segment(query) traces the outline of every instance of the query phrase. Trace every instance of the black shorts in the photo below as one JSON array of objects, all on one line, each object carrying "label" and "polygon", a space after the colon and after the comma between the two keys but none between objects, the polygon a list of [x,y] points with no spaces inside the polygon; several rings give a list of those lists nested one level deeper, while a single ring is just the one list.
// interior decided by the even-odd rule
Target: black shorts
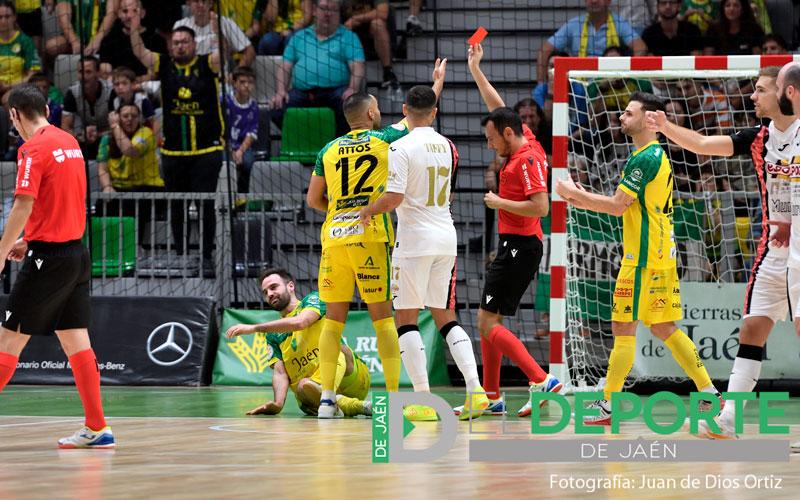
[{"label": "black shorts", "polygon": [[16,17],[17,19],[17,23],[21,31],[30,37],[40,36],[41,37],[43,33],[43,27],[42,12],[40,8],[27,13],[18,13]]},{"label": "black shorts", "polygon": [[80,240],[61,243],[29,242],[28,252],[10,293],[4,313],[2,326],[7,329],[29,335],[52,335],[54,331],[90,327],[90,297],[91,259],[88,251]]},{"label": "black shorts", "polygon": [[543,246],[541,240],[535,236],[525,236],[505,234],[500,234],[496,257],[487,270],[481,302],[481,309],[497,314],[508,316],[515,314],[522,296],[532,281],[538,269],[543,253]]}]

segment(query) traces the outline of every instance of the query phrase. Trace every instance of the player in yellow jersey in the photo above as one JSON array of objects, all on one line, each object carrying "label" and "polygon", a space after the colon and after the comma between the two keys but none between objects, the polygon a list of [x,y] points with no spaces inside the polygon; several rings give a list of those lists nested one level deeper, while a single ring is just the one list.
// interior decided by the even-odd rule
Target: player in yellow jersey
[{"label": "player in yellow jersey", "polygon": [[[265,271],[259,281],[265,299],[271,308],[280,312],[281,319],[254,325],[237,324],[229,328],[225,335],[229,339],[246,334],[264,334],[268,345],[269,365],[274,370],[272,383],[274,399],[248,412],[248,415],[266,414],[273,415],[282,411],[289,388],[294,393],[301,410],[310,415],[316,415],[321,393],[321,383],[319,367],[319,338],[323,323],[321,319],[325,312],[325,305],[315,291],[299,300],[295,293],[294,279],[286,270],[274,268]],[[371,379],[368,366],[345,344],[341,343],[336,366],[334,386],[336,390],[339,410],[336,416],[371,415],[371,404],[365,400],[370,388]],[[238,340],[231,344],[231,349],[236,349]]]},{"label": "player in yellow jersey", "polygon": [[[627,160],[619,187],[613,197],[589,193],[570,179],[559,179],[555,188],[557,194],[575,207],[622,217],[623,233],[623,248],[622,265],[617,278],[612,304],[612,332],[614,336],[614,346],[610,355],[603,399],[592,404],[599,414],[585,419],[586,424],[611,425],[610,397],[612,393],[621,391],[634,361],[636,328],[639,320],[649,327],[653,335],[664,341],[676,361],[693,381],[699,391],[710,393],[721,400],[719,393],[713,385],[692,341],[674,322],[682,318],[682,312],[672,217],[673,174],[666,152],[659,145],[656,133],[646,129],[645,111],[664,111],[664,104],[653,94],[635,92],[620,119],[622,132],[631,138],[636,149]],[[708,411],[712,403],[703,401],[700,411]]]},{"label": "player in yellow jersey", "polygon": [[[388,153],[390,144],[408,133],[406,125],[402,122],[380,130],[381,116],[376,99],[363,91],[349,96],[342,106],[351,131],[333,141],[320,151],[308,190],[307,199],[308,206],[327,213],[321,232],[322,250],[318,279],[320,296],[328,305],[320,341],[320,366],[323,391],[318,414],[319,418],[332,418],[336,413],[334,386],[337,352],[355,286],[359,289],[362,300],[366,303],[376,331],[378,353],[382,363],[387,391],[398,391],[401,364],[397,330],[393,319],[390,286],[390,249],[393,243],[392,223],[387,213],[375,215],[367,225],[359,222],[359,210],[378,199],[385,191],[388,173]],[[444,84],[446,60],[437,60],[433,72],[433,87],[438,99]]]}]

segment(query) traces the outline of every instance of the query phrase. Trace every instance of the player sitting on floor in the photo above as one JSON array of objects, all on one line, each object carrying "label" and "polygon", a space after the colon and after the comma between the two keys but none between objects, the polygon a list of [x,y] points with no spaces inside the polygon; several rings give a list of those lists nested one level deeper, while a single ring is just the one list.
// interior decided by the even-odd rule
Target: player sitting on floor
[{"label": "player sitting on floor", "polygon": [[[238,324],[230,327],[225,334],[228,339],[247,334],[264,334],[268,347],[269,365],[273,370],[273,385],[274,399],[248,412],[248,415],[268,414],[273,415],[280,413],[283,409],[288,389],[292,390],[302,411],[308,415],[316,415],[322,390],[319,367],[319,339],[325,307],[317,292],[313,292],[300,299],[296,296],[294,279],[286,270],[274,268],[266,270],[259,279],[264,298],[270,308],[279,312],[282,318],[255,325]],[[340,411],[337,416],[371,415],[371,403],[364,400],[369,392],[371,378],[368,366],[342,342],[337,364],[335,382],[337,405]],[[234,350],[241,339],[237,340],[229,346]]]}]

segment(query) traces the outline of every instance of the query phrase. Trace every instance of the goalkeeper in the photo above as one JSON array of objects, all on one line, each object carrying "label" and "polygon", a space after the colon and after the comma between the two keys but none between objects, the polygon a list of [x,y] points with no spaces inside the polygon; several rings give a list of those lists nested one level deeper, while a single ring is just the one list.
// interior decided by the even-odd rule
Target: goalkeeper
[{"label": "goalkeeper", "polygon": [[[280,312],[281,318],[276,320],[254,325],[238,324],[230,327],[225,334],[228,339],[247,334],[265,333],[268,346],[269,365],[273,370],[273,385],[274,399],[248,412],[248,415],[268,414],[275,415],[282,411],[289,388],[294,393],[301,410],[308,415],[316,415],[321,395],[321,383],[319,367],[319,340],[322,324],[320,320],[325,315],[325,304],[321,302],[317,292],[312,292],[300,300],[296,297],[294,279],[286,270],[276,268],[267,270],[261,275],[260,284],[264,298],[270,308]],[[371,380],[369,367],[342,342],[336,371],[335,386],[339,416],[371,415],[371,403],[364,400],[369,392]],[[238,342],[244,342],[239,339],[229,345],[235,351]]]},{"label": "goalkeeper", "polygon": [[[596,401],[592,406],[599,413],[584,420],[585,424],[611,425],[611,393],[621,391],[634,362],[637,323],[641,321],[669,348],[675,360],[693,381],[699,391],[721,398],[710,378],[693,342],[674,322],[683,318],[677,269],[672,214],[673,175],[670,163],[665,152],[659,145],[656,133],[647,129],[645,122],[645,111],[664,111],[664,105],[655,95],[635,91],[620,119],[622,133],[631,137],[635,150],[626,161],[621,181],[613,198],[588,192],[568,178],[558,180],[554,189],[564,200],[578,208],[622,217],[623,235],[622,265],[618,274],[611,309],[614,345],[610,355],[603,400]],[[711,405],[709,401],[701,401],[701,411],[708,411]]]}]

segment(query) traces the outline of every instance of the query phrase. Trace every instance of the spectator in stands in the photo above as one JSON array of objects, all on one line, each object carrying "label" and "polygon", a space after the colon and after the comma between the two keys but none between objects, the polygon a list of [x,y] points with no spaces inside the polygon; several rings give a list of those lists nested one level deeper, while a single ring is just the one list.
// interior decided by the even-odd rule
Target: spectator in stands
[{"label": "spectator in stands", "polygon": [[703,50],[703,40],[700,30],[696,25],[684,20],[679,20],[680,0],[658,0],[657,4],[658,14],[658,20],[647,27],[642,34],[642,38],[647,47],[650,54],[660,56],[697,55],[701,55]]},{"label": "spectator in stands", "polygon": [[34,43],[30,37],[16,28],[16,8],[10,0],[1,0],[0,5],[0,95],[4,96],[12,86],[24,81],[32,74],[42,68]]},{"label": "spectator in stands", "polygon": [[628,22],[610,11],[611,0],[586,0],[586,6],[587,12],[569,20],[557,30],[555,34],[542,44],[537,61],[537,80],[540,84],[546,80],[549,55],[555,50],[566,52],[570,56],[584,57],[589,56],[600,56],[608,46],[628,46],[635,55],[647,55],[647,47],[637,33]]},{"label": "spectator in stands", "polygon": [[16,14],[16,20],[20,30],[32,39],[37,52],[41,58],[43,51],[42,41],[43,28],[41,4],[41,0],[15,0]]},{"label": "spectator in stands", "polygon": [[219,0],[219,13],[223,16],[232,20],[249,39],[254,40],[259,31],[259,19],[261,15],[261,10],[266,0]]},{"label": "spectator in stands", "polygon": [[[661,144],[667,152],[673,169],[675,181],[675,189],[679,192],[690,194],[694,191],[700,180],[700,169],[697,155],[689,150],[682,148],[671,142],[665,141]],[[691,128],[688,124],[688,117],[680,100],[672,100],[665,103],[665,112],[668,120],[682,127]]]},{"label": "spectator in stands", "polygon": [[[533,97],[536,102],[543,111],[548,123],[552,125],[552,119],[554,64],[553,58],[560,56],[567,56],[567,54],[559,51],[554,51],[549,56],[547,63],[548,70],[547,75],[547,80],[534,88]],[[588,115],[586,95],[586,88],[580,83],[575,81],[571,81],[569,98],[570,102],[570,132],[574,132],[580,125],[584,125],[588,123]]]},{"label": "spectator in stands", "polygon": [[762,29],[765,34],[769,34],[772,33],[772,25],[766,5],[766,0],[749,0],[754,16],[756,22]]},{"label": "spectator in stands", "polygon": [[[116,18],[116,8],[118,0],[58,0],[56,7],[56,15],[63,34],[51,38],[46,41],[46,50],[49,56],[55,59],[55,55],[66,53],[79,54],[83,45],[83,55],[91,55],[96,53],[99,49],[103,39],[110,30]],[[77,5],[82,2],[81,8]],[[82,19],[78,16],[82,13]]]},{"label": "spectator in stands", "polygon": [[765,33],[755,20],[751,6],[748,0],[723,0],[721,5],[722,14],[718,22],[713,25],[709,30],[706,43],[705,54],[736,55],[759,54],[761,50],[761,44]]},{"label": "spectator in stands", "polygon": [[[315,24],[296,33],[290,40],[283,54],[283,64],[276,76],[276,94],[273,100],[273,109],[283,109],[290,107],[322,106],[333,109],[336,119],[337,135],[342,135],[350,129],[343,115],[342,102],[349,96],[362,89],[365,73],[364,52],[358,37],[340,24],[340,0],[315,0],[316,4],[314,10]],[[281,123],[283,112],[273,114],[277,122]]]},{"label": "spectator in stands", "polygon": [[422,34],[424,31],[421,21],[419,21],[418,17],[422,7],[424,0],[409,0],[409,15],[406,22],[406,30],[407,36],[412,37]]},{"label": "spectator in stands", "polygon": [[[183,26],[189,28],[194,31],[198,55],[208,55],[218,48],[217,26],[212,26],[212,0],[189,0],[192,15],[176,22],[173,29]],[[223,16],[221,19],[222,33],[228,48],[235,53],[234,58],[238,59],[238,66],[251,66],[255,55],[255,51],[250,41],[241,29],[229,18]]]},{"label": "spectator in stands", "polygon": [[713,135],[724,133],[732,127],[733,123],[726,96],[721,92],[709,89],[693,79],[683,79],[678,82],[678,91],[684,98],[690,118],[691,128],[696,131],[706,135]]},{"label": "spectator in stands", "polygon": [[[130,29],[132,16],[137,16],[141,24],[147,13],[142,6],[141,0],[118,0],[117,20],[106,37],[102,41],[99,51],[102,75],[110,75],[113,69],[121,66],[132,69],[138,81],[149,79],[147,70],[136,57],[130,44]],[[155,53],[167,53],[166,40],[153,30],[142,26],[140,30],[140,36],[147,48]]]},{"label": "spectator in stands", "polygon": [[265,31],[258,44],[258,55],[282,55],[290,37],[296,32],[310,25],[313,19],[313,7],[312,0],[268,0],[260,24]]},{"label": "spectator in stands", "polygon": [[[193,30],[184,26],[179,27],[172,32],[170,43],[170,55],[153,53],[143,45],[139,32],[139,18],[134,16],[131,25],[131,44],[136,55],[149,71],[153,71],[161,86],[164,143],[161,149],[163,173],[166,189],[171,192],[187,192],[210,193],[216,190],[222,163],[222,112],[218,89],[220,65],[220,53],[218,49],[206,56],[197,56]],[[214,278],[213,251],[216,223],[213,200],[202,201],[200,210],[202,215],[201,241],[203,277]],[[180,256],[187,250],[183,243],[190,241],[190,225],[184,226],[187,205],[181,201],[172,202],[171,214],[174,248]],[[213,30],[217,31],[216,13],[211,12],[210,24]]]},{"label": "spectator in stands", "polygon": [[781,54],[788,54],[788,46],[785,39],[779,34],[773,33],[765,36],[761,46],[762,54],[768,55]]},{"label": "spectator in stands", "polygon": [[108,81],[99,79],[99,61],[95,56],[82,57],[79,63],[79,80],[71,85],[65,96],[64,103],[64,110],[61,128],[75,136],[80,144],[85,158],[89,160],[95,160],[97,153],[100,139],[109,129],[108,115],[110,110],[109,105],[112,88]]},{"label": "spectator in stands", "polygon": [[515,112],[519,115],[523,123],[528,125],[528,126],[534,134],[548,156],[552,155],[552,129],[546,118],[543,110],[533,98],[524,98],[515,104],[513,108]]},{"label": "spectator in stands", "polygon": [[123,104],[135,104],[139,109],[142,122],[153,131],[158,138],[160,126],[155,118],[155,110],[153,105],[145,93],[134,91],[135,75],[131,69],[120,66],[113,71],[112,76],[113,91],[110,97],[109,109],[118,111]]},{"label": "spectator in stands", "polygon": [[60,92],[56,87],[51,85],[45,73],[39,72],[30,76],[28,82],[37,86],[46,98],[49,111],[47,119],[49,123],[57,127],[61,127],[62,122],[63,104],[63,97]]},{"label": "spectator in stands", "polygon": [[700,30],[704,35],[715,22],[717,16],[719,0],[682,0],[680,15],[682,19],[696,25]]},{"label": "spectator in stands", "polygon": [[141,0],[142,8],[151,13],[151,16],[145,17],[142,22],[142,26],[149,31],[157,33],[163,36],[168,40],[175,22],[184,17],[183,7],[185,6],[184,2],[177,1],[151,0]]},{"label": "spectator in stands", "polygon": [[737,129],[755,126],[759,122],[755,115],[755,104],[750,97],[754,91],[753,79],[747,78],[739,79],[731,78],[725,84],[726,94],[728,97],[729,108],[731,112],[734,125]]},{"label": "spectator in stands", "polygon": [[392,68],[391,34],[390,23],[393,27],[393,20],[389,16],[390,12],[388,0],[343,0],[342,5],[345,19],[344,26],[357,34],[363,47],[373,47],[376,54],[381,63],[383,69],[382,88],[388,88],[395,91],[399,89],[399,82]]},{"label": "spectator in stands", "polygon": [[[602,109],[613,111],[623,111],[627,106],[629,102],[630,96],[633,92],[640,91],[652,93],[652,85],[650,80],[629,78],[609,78],[596,80],[588,86],[587,93],[590,101],[594,103],[598,99],[602,100]],[[613,46],[606,49],[603,54],[604,57],[618,57],[631,55],[624,48]]]},{"label": "spectator in stands", "polygon": [[[117,112],[109,112],[110,134],[102,136],[97,157],[98,177],[103,193],[126,192],[164,192],[164,180],[160,177],[155,137],[151,129],[142,124],[140,108],[132,103],[121,104]],[[147,243],[150,239],[144,230],[151,217],[151,200],[112,200],[106,203],[99,203],[96,212],[107,216],[138,216],[139,239],[140,243]],[[165,203],[156,201],[156,211],[160,214],[165,211]]]},{"label": "spectator in stands", "polygon": [[255,84],[255,75],[252,69],[245,67],[240,67],[233,72],[233,90],[225,97],[225,106],[227,118],[227,130],[234,162],[237,168],[237,192],[246,194],[249,190],[250,175],[254,161],[254,155],[252,147],[258,138],[259,114],[258,103],[251,97]]}]

